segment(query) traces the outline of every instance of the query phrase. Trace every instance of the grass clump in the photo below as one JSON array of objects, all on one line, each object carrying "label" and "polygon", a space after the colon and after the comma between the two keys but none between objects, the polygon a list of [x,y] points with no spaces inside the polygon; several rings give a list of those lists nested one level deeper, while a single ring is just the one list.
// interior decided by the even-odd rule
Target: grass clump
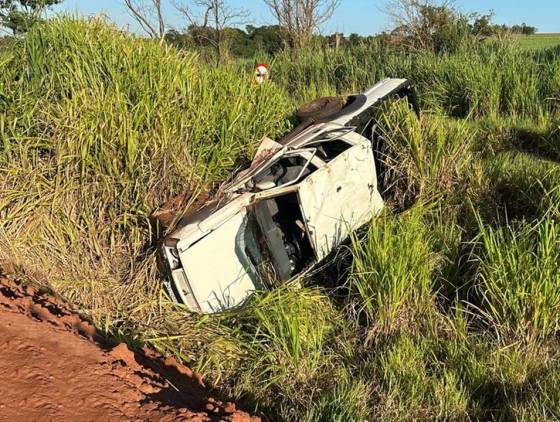
[{"label": "grass clump", "polygon": [[545,339],[557,333],[560,326],[560,293],[558,289],[560,281],[560,272],[558,268],[560,261],[560,227],[554,219],[548,217],[536,223],[522,223],[517,226],[497,227],[482,227],[480,238],[483,253],[477,258],[479,263],[478,282],[484,308],[497,333],[514,338],[524,338],[528,340]]},{"label": "grass clump", "polygon": [[428,340],[404,336],[399,339],[385,351],[376,363],[376,370],[381,378],[382,392],[380,396],[377,410],[379,417],[385,420],[438,419],[458,419],[467,415],[468,397],[459,378],[454,372],[449,370],[433,355],[434,351],[433,344]]},{"label": "grass clump", "polygon": [[429,248],[429,235],[422,221],[420,212],[416,210],[411,214],[399,219],[389,216],[382,217],[371,225],[364,240],[355,235],[351,236],[353,259],[348,282],[351,290],[358,295],[358,313],[363,313],[375,331],[386,334],[398,329],[402,325],[406,326],[414,323],[430,303],[433,298],[431,288],[431,274],[435,266],[435,257]]},{"label": "grass clump", "polygon": [[371,411],[368,405],[370,401],[372,387],[372,383],[366,381],[361,377],[344,371],[337,380],[336,386],[325,394],[321,394],[318,403],[314,403],[305,414],[302,420],[310,422],[319,421],[323,422],[366,421],[371,417]]},{"label": "grass clump", "polygon": [[[350,376],[344,364],[345,355],[351,354],[348,325],[330,303],[327,296],[315,289],[299,289],[288,285],[270,292],[258,294],[249,306],[239,311],[208,322],[222,327],[223,334],[210,343],[201,367],[204,372],[209,372],[219,382],[234,380],[233,394],[270,413],[292,420],[306,411],[311,415],[327,411],[330,419],[342,418],[344,414],[359,414],[362,408],[363,386],[348,384]],[[333,395],[344,393],[350,400],[346,403],[341,402],[337,405],[322,401],[316,403],[315,397],[326,393]]]},{"label": "grass clump", "polygon": [[494,221],[535,220],[549,213],[558,215],[558,206],[560,198],[560,167],[556,162],[541,158],[532,154],[515,152],[505,152],[485,160],[481,164],[482,169],[481,178],[473,183],[472,187],[478,184],[477,193],[473,198],[485,219]]},{"label": "grass clump", "polygon": [[456,190],[462,181],[462,176],[472,158],[470,149],[475,133],[471,125],[464,121],[458,122],[438,115],[423,114],[420,119],[409,108],[407,102],[399,101],[389,105],[381,114],[379,120],[380,131],[386,144],[384,152],[381,157],[388,169],[384,182],[385,190],[389,190],[397,204],[404,207],[409,206],[418,197],[430,197],[449,194],[452,190]]}]

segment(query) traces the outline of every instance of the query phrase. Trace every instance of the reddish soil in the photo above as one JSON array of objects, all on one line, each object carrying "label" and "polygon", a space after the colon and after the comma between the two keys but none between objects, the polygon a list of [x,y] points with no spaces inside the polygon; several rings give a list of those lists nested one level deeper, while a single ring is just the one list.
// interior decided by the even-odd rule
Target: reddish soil
[{"label": "reddish soil", "polygon": [[238,410],[234,404],[222,402],[211,397],[199,376],[170,358],[164,359],[148,349],[134,353],[124,343],[112,348],[106,346],[107,342],[92,325],[82,319],[55,297],[22,285],[18,280],[3,275],[0,269],[0,421],[155,421],[259,421]]}]

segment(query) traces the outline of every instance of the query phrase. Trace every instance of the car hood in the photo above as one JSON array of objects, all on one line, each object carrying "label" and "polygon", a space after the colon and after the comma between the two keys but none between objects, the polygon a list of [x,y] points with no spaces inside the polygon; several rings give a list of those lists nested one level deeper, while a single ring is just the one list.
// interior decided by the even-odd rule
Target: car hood
[{"label": "car hood", "polygon": [[241,305],[250,295],[253,291],[263,289],[258,280],[258,276],[249,254],[255,256],[256,242],[254,233],[249,224],[245,209],[242,209],[189,247],[183,249],[179,243],[179,257],[187,279],[193,294],[202,312],[207,313],[221,312]]}]

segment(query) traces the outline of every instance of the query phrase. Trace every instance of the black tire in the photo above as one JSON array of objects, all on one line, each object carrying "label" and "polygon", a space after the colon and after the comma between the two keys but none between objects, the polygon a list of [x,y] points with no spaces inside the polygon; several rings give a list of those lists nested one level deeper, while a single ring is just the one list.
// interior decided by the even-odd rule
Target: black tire
[{"label": "black tire", "polygon": [[299,108],[296,114],[301,120],[307,120],[311,119],[315,120],[324,118],[337,113],[342,110],[346,102],[342,97],[322,97],[305,104]]},{"label": "black tire", "polygon": [[315,123],[324,122],[336,119],[355,112],[361,109],[367,103],[367,97],[362,94],[345,97],[323,97],[303,105],[298,110],[295,115],[300,119],[300,124],[291,132],[278,141],[281,145],[285,145],[311,125]]}]

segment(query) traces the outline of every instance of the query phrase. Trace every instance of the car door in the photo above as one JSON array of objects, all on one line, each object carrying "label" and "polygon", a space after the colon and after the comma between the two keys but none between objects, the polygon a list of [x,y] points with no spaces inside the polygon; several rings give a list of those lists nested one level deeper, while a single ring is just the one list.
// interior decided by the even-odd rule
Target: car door
[{"label": "car door", "polygon": [[[371,142],[356,134],[352,134],[353,141],[346,150],[340,153],[321,168],[310,175],[300,183],[298,192],[301,209],[318,260],[325,258],[332,250],[348,237],[348,233],[362,226],[383,209],[383,202],[377,188],[376,170]],[[361,142],[354,144],[357,136],[361,137]]]}]

